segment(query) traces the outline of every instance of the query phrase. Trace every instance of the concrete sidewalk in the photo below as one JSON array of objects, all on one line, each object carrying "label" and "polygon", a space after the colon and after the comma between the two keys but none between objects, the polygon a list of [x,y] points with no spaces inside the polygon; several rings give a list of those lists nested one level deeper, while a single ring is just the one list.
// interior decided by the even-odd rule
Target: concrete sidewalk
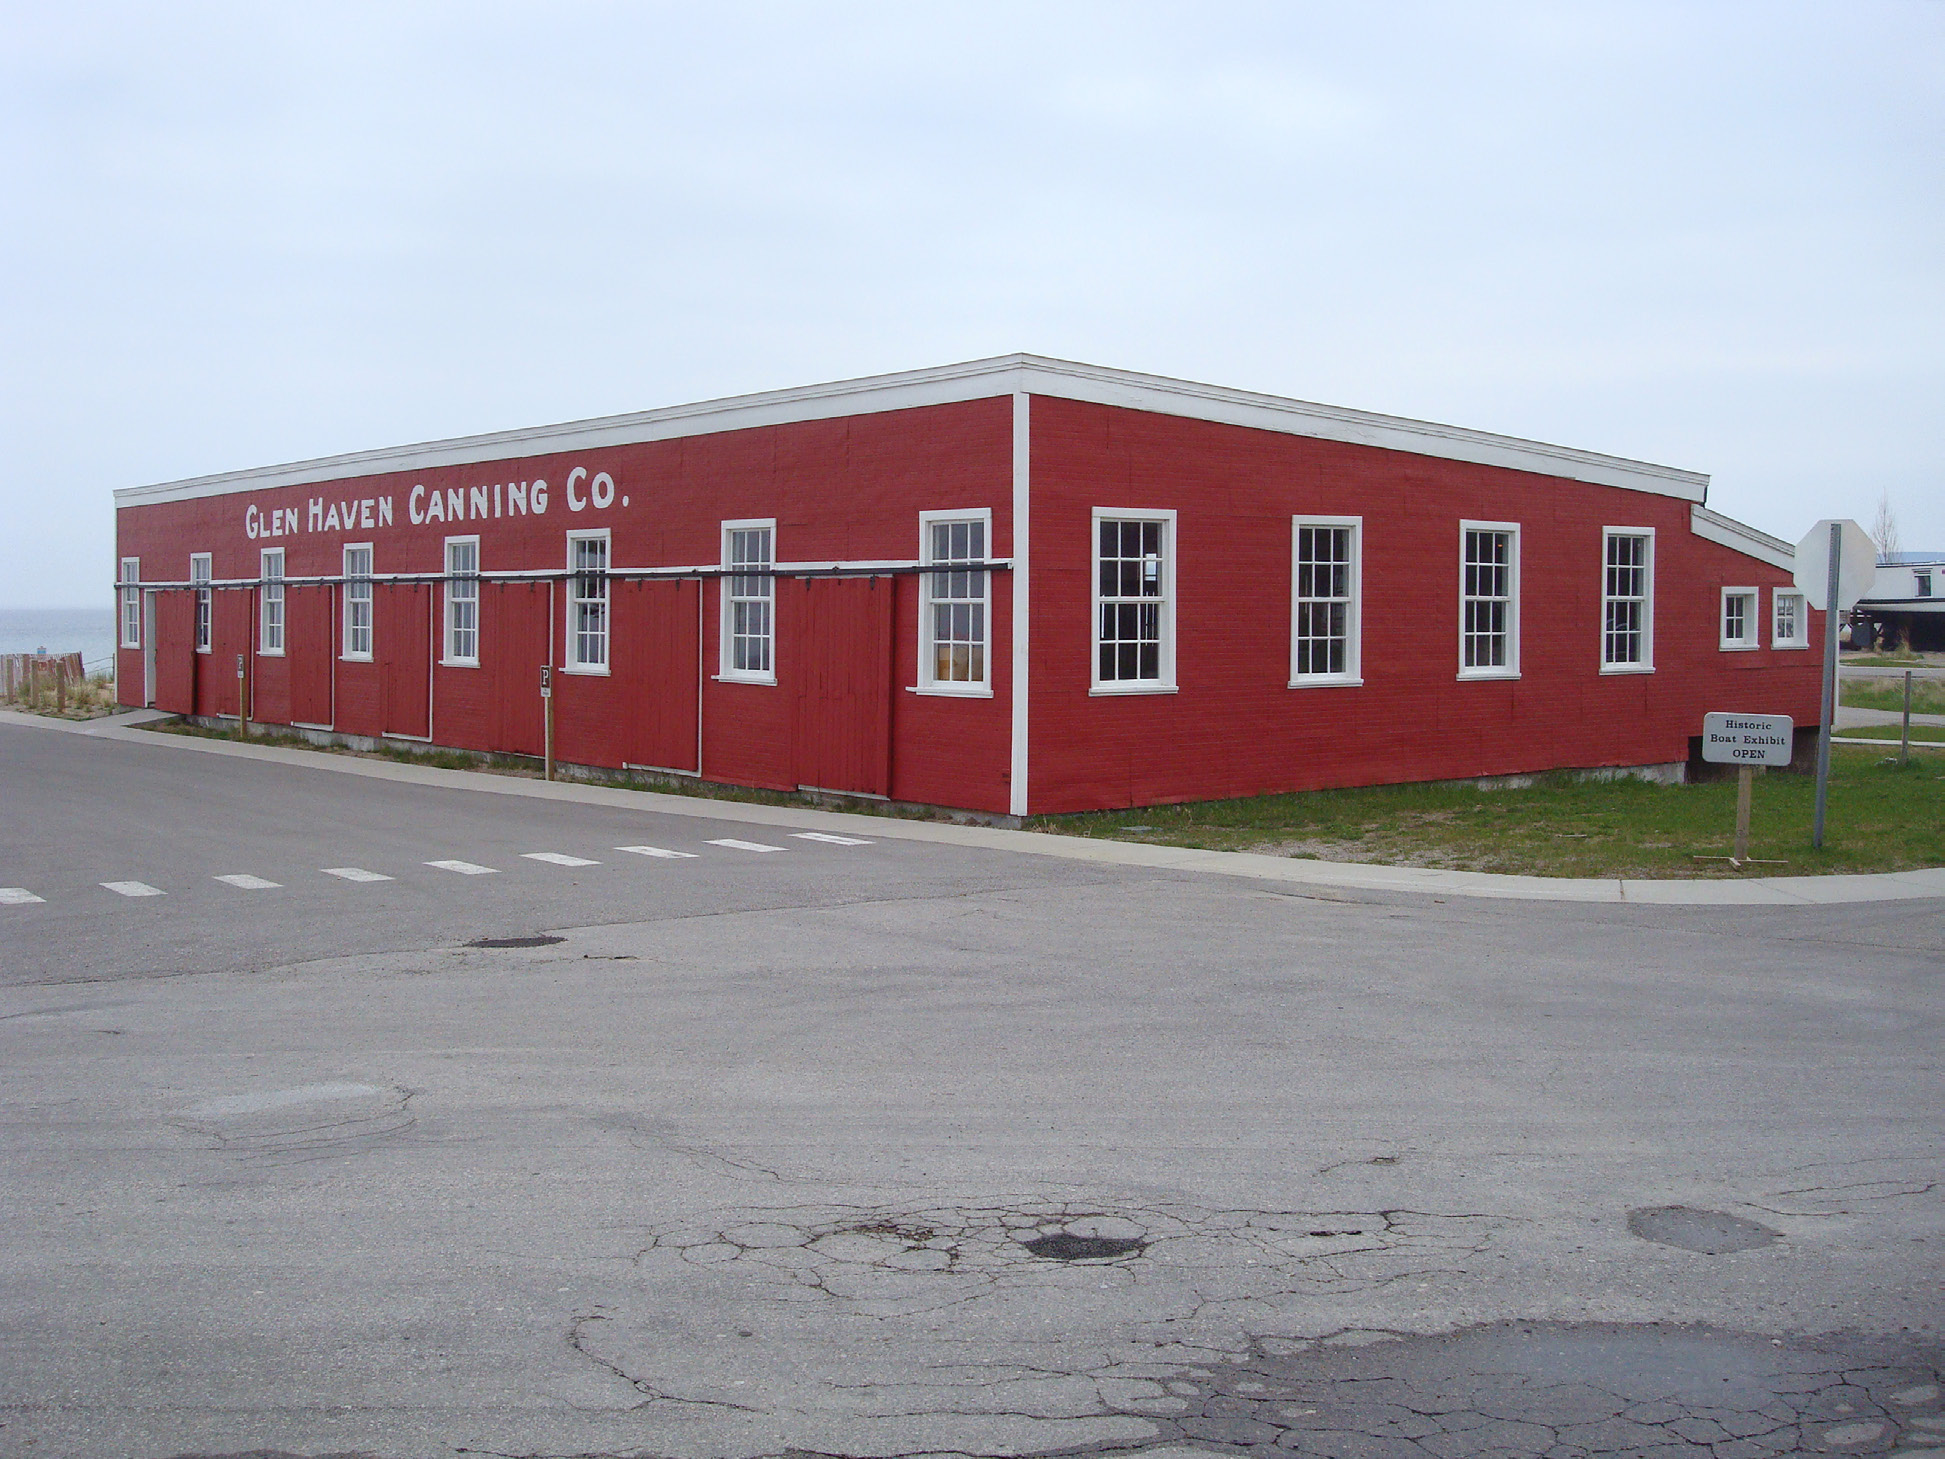
[{"label": "concrete sidewalk", "polygon": [[1945,898],[1945,867],[1882,874],[1718,879],[1553,878],[1312,860],[1063,836],[1047,833],[732,801],[559,781],[547,782],[478,771],[453,770],[347,755],[155,733],[135,727],[174,716],[142,710],[89,721],[70,721],[0,710],[0,724],[65,732],[145,746],[252,759],[409,784],[613,807],[633,807],[673,815],[991,849],[1097,863],[1235,876],[1297,885],[1453,897],[1689,906],[1810,905]]}]

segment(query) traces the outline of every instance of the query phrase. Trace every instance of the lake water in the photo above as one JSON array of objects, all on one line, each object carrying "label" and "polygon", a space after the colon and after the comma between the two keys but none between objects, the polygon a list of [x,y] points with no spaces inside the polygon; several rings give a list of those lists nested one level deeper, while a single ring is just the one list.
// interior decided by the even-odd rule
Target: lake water
[{"label": "lake water", "polygon": [[43,648],[52,653],[81,652],[85,667],[91,671],[111,667],[116,649],[116,626],[114,609],[0,609],[0,653],[34,652]]}]

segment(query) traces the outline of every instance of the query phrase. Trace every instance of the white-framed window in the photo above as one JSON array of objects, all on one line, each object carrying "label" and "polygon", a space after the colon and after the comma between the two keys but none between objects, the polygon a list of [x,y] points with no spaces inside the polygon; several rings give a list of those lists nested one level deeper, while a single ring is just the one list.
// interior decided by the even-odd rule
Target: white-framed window
[{"label": "white-framed window", "polygon": [[1361,517],[1295,517],[1292,528],[1292,608],[1290,687],[1361,684]]},{"label": "white-framed window", "polygon": [[1929,598],[1933,596],[1933,574],[1929,572],[1914,572],[1915,596],[1922,598]]},{"label": "white-framed window", "polygon": [[1720,631],[1720,650],[1750,650],[1758,647],[1758,589],[1754,587],[1724,587],[1721,592]]},{"label": "white-framed window", "polygon": [[1803,649],[1808,647],[1807,610],[1805,595],[1799,592],[1778,589],[1773,591],[1772,635],[1772,647],[1780,649]]},{"label": "white-framed window", "polygon": [[445,538],[445,637],[443,661],[449,665],[477,667],[479,662],[479,537]]},{"label": "white-framed window", "polygon": [[1095,507],[1094,656],[1092,693],[1166,692],[1175,690],[1174,617],[1175,512]]},{"label": "white-framed window", "polygon": [[[120,591],[120,647],[133,649],[142,647],[141,634],[142,616],[141,589],[137,586],[123,586]],[[120,561],[120,577],[123,584],[138,584],[140,580],[140,558],[127,556]]]},{"label": "white-framed window", "polygon": [[197,585],[194,589],[195,619],[195,648],[197,652],[210,653],[213,645],[213,589],[205,585],[211,582],[213,577],[212,556],[206,552],[190,556],[190,581]]},{"label": "white-framed window", "polygon": [[373,657],[374,620],[373,548],[370,544],[346,545],[343,551],[344,601],[343,658],[350,660],[369,660]]},{"label": "white-framed window", "polygon": [[774,684],[774,609],[775,519],[728,521],[723,522],[723,566],[731,571],[722,579],[720,676],[724,679]]},{"label": "white-framed window", "polygon": [[567,670],[578,672],[607,673],[609,668],[610,636],[609,567],[610,537],[607,530],[568,533],[568,578]]},{"label": "white-framed window", "polygon": [[282,656],[285,651],[285,555],[284,549],[263,549],[260,553],[260,630],[259,653],[266,656]]},{"label": "white-framed window", "polygon": [[1601,668],[1604,673],[1650,672],[1653,668],[1653,620],[1654,528],[1608,527],[1604,529],[1603,570],[1603,603]]},{"label": "white-framed window", "polygon": [[933,511],[920,513],[920,557],[922,564],[943,570],[921,572],[919,689],[933,693],[989,694],[990,622],[989,571],[961,565],[987,561],[990,541],[990,509],[972,511]]},{"label": "white-framed window", "polygon": [[1464,521],[1460,523],[1460,637],[1459,678],[1510,678],[1519,677],[1519,523]]}]

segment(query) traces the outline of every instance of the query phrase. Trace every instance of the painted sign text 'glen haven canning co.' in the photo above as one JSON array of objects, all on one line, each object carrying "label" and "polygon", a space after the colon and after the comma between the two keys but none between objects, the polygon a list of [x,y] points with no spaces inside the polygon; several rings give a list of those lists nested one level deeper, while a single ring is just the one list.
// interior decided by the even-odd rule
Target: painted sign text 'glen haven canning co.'
[{"label": "painted sign text 'glen haven canning co.'", "polygon": [[[549,483],[544,479],[450,488],[414,485],[406,495],[406,518],[411,525],[447,524],[546,514],[553,499]],[[244,510],[244,532],[250,540],[308,534],[362,531],[395,525],[396,495],[367,497],[312,496],[302,508],[280,506],[264,509],[251,502]],[[576,466],[567,473],[561,492],[569,511],[606,510],[617,503],[616,483],[611,473]],[[627,507],[631,499],[622,494],[618,504]]]}]

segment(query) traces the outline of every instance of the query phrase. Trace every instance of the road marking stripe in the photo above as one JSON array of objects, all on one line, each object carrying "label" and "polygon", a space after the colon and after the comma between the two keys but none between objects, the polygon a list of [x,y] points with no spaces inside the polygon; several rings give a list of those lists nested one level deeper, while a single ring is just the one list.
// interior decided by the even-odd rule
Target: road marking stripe
[{"label": "road marking stripe", "polygon": [[237,888],[249,890],[274,889],[279,888],[282,884],[249,874],[228,874],[215,876],[213,879]]},{"label": "road marking stripe", "polygon": [[464,875],[474,875],[495,874],[497,869],[457,859],[443,859],[425,862],[428,866]]},{"label": "road marking stripe", "polygon": [[698,854],[688,852],[644,845],[617,846],[615,850],[649,857],[669,859],[696,859]]},{"label": "road marking stripe", "polygon": [[357,867],[322,868],[323,873],[352,882],[378,882],[394,880],[390,876],[373,872]]},{"label": "road marking stripe", "polygon": [[161,890],[140,881],[115,881],[100,883],[105,888],[126,897],[145,897],[166,895]]},{"label": "road marking stripe", "polygon": [[787,848],[730,838],[710,840],[707,844],[751,852],[778,852]]},{"label": "road marking stripe", "polygon": [[818,832],[804,832],[802,833],[790,833],[794,838],[810,840],[828,844],[847,846],[862,846],[876,844],[870,840]]},{"label": "road marking stripe", "polygon": [[521,853],[524,858],[565,867],[581,867],[599,865],[599,861],[553,852]]},{"label": "road marking stripe", "polygon": [[0,904],[9,905],[19,905],[44,902],[45,899],[34,894],[24,888],[16,887],[0,887]]}]

